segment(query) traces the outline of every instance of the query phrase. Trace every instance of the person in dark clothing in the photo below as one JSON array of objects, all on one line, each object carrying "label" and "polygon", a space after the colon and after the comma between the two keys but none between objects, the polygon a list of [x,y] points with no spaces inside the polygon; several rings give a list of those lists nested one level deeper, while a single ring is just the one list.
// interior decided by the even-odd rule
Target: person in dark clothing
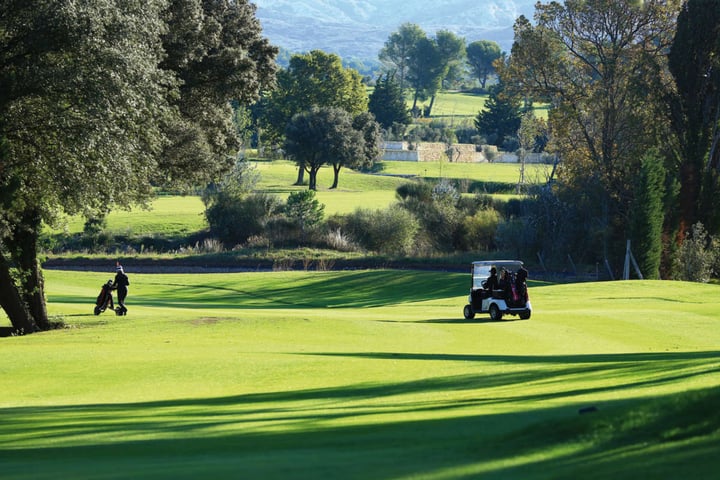
[{"label": "person in dark clothing", "polygon": [[509,289],[510,285],[510,281],[508,272],[506,269],[502,268],[500,277],[498,285],[498,289],[505,291]]},{"label": "person in dark clothing", "polygon": [[116,311],[117,315],[126,315],[127,309],[125,306],[125,298],[127,297],[128,287],[130,283],[128,277],[125,273],[123,268],[118,262],[116,269],[116,275],[113,283],[112,288],[117,290],[118,304]]},{"label": "person in dark clothing", "polygon": [[491,292],[495,290],[499,289],[499,281],[497,275],[497,271],[495,267],[491,267],[490,271],[490,275],[487,279],[484,284],[485,289],[489,290]]},{"label": "person in dark clothing", "polygon": [[516,290],[518,294],[519,298],[523,302],[527,302],[527,287],[526,280],[528,277],[528,271],[523,267],[521,267],[516,274]]}]

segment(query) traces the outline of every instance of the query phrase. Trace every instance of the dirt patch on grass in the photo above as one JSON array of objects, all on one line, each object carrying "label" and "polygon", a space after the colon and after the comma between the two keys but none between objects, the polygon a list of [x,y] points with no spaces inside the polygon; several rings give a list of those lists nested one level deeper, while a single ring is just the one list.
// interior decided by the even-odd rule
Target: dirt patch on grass
[{"label": "dirt patch on grass", "polygon": [[195,326],[216,324],[223,319],[218,317],[203,317],[192,320],[190,323]]}]

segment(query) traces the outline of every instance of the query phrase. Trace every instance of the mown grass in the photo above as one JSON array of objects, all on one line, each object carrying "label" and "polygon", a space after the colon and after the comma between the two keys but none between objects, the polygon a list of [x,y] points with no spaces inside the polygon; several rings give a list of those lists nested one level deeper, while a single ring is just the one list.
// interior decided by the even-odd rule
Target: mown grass
[{"label": "mown grass", "polygon": [[90,314],[97,290],[110,274],[46,271],[50,313],[64,316],[69,329],[1,340],[0,457],[4,478],[321,478],[616,478],[696,476],[709,479],[715,472],[720,423],[715,406],[720,398],[720,331],[717,324],[719,286],[649,281],[530,286],[534,310],[532,320],[492,322],[482,316],[469,322],[461,317],[469,280],[463,273],[381,271],[291,272],[185,275],[132,275],[128,317]]},{"label": "mown grass", "polygon": [[[397,200],[396,189],[410,178],[423,178],[436,181],[442,178],[460,181],[466,186],[481,192],[484,184],[512,184],[517,181],[519,174],[518,166],[511,164],[461,164],[445,162],[383,162],[380,174],[367,174],[345,169],[341,170],[339,187],[333,190],[329,189],[333,176],[332,168],[326,167],[319,171],[317,198],[324,205],[326,215],[351,213],[358,207],[381,210]],[[207,229],[203,204],[199,196],[161,195],[150,204],[150,209],[114,210],[107,216],[107,231],[115,235],[134,237],[150,236],[170,238],[181,238]],[[291,193],[308,187],[294,185],[297,175],[297,168],[294,163],[288,161],[254,162],[261,178],[256,190],[279,195],[284,201]],[[548,168],[544,165],[527,165],[526,179],[531,182],[541,182],[545,180]],[[84,220],[80,217],[68,218],[61,230],[71,234],[83,231]]]},{"label": "mown grass", "polygon": [[[488,98],[488,94],[478,94],[469,92],[451,91],[442,91],[437,94],[431,114],[431,119],[439,119],[454,125],[464,124],[470,126],[474,126],[474,120],[479,112],[486,109],[485,104]],[[547,119],[548,113],[548,104],[542,103],[533,103],[534,114],[540,118]],[[411,96],[407,101],[409,109],[412,105]]]}]

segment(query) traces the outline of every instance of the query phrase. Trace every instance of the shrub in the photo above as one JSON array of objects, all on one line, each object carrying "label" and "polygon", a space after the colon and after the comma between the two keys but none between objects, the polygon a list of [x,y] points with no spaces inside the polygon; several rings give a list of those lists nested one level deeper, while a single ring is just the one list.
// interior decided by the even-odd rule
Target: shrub
[{"label": "shrub", "polygon": [[692,230],[688,234],[681,245],[679,250],[679,254],[675,262],[675,278],[682,280],[705,283],[709,281],[713,273],[713,266],[717,261],[718,255],[713,247],[717,247],[718,239],[709,237],[702,223],[699,222],[692,226]]},{"label": "shrub", "polygon": [[474,215],[465,217],[464,222],[464,244],[463,246],[465,250],[480,251],[487,251],[495,248],[495,237],[498,225],[500,221],[500,217],[497,211],[493,209],[485,209],[477,211]]},{"label": "shrub", "polygon": [[344,252],[348,252],[356,250],[356,245],[352,241],[352,240],[349,236],[342,232],[341,228],[337,228],[326,233],[325,237],[325,241],[328,246],[333,249]]},{"label": "shrub", "polygon": [[398,254],[406,253],[411,250],[415,236],[419,227],[414,217],[406,210],[397,206],[392,206],[384,210],[357,209],[345,218],[347,233],[353,240],[367,250],[381,253]]},{"label": "shrub", "polygon": [[212,234],[228,246],[246,242],[249,237],[263,234],[267,222],[277,210],[280,202],[275,196],[263,193],[257,193],[240,197],[220,192],[211,206],[207,208],[205,213]]},{"label": "shrub", "polygon": [[284,211],[289,221],[296,223],[301,233],[302,240],[305,241],[307,233],[318,225],[322,221],[324,213],[324,205],[319,202],[315,197],[316,194],[314,190],[307,189],[291,193],[284,208]]},{"label": "shrub", "polygon": [[400,186],[396,189],[396,193],[399,198],[405,200],[413,198],[423,202],[432,201],[433,189],[432,184],[425,182],[409,182],[411,183],[406,183]]}]

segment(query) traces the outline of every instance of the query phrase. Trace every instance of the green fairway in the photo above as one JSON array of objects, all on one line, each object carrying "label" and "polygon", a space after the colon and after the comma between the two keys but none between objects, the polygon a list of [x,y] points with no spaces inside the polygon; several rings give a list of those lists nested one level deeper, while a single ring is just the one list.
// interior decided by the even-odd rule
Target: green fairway
[{"label": "green fairway", "polygon": [[461,316],[469,282],[467,273],[379,271],[249,273],[177,275],[130,274],[129,316],[91,315],[96,294],[111,274],[46,271],[50,315],[62,315],[69,328],[35,335],[0,339],[0,466],[3,479],[113,478],[354,478],[360,479],[549,478],[673,478],[684,474],[707,479],[715,473],[720,442],[720,329],[717,322],[720,286],[648,281],[529,286],[534,312],[529,321],[466,320]]}]

